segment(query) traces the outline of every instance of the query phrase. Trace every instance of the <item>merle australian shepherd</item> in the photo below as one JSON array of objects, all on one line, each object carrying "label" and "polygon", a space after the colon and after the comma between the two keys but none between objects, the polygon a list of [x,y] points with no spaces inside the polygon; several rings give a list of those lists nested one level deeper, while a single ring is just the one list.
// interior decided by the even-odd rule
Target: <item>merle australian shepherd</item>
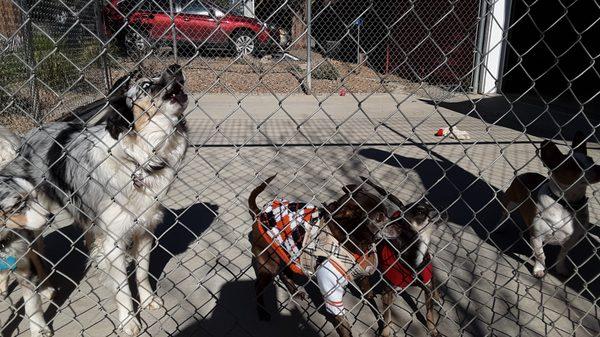
[{"label": "merle australian shepherd", "polygon": [[137,268],[136,275],[141,307],[153,309],[161,307],[162,301],[152,292],[149,280],[149,259],[154,237],[153,230],[162,221],[164,210],[158,200],[165,195],[174,179],[177,167],[188,149],[184,116],[188,101],[183,87],[184,81],[181,66],[173,64],[154,77],[129,76],[116,82],[123,90],[112,90],[120,93],[110,98],[105,111],[105,121],[95,126],[61,122],[47,124],[31,131],[25,137],[18,157],[0,171],[1,175],[22,178],[35,187],[37,200],[50,212],[65,208],[73,217],[77,225],[82,226],[91,236],[85,237],[90,241],[92,256],[106,276],[108,285],[115,294],[120,328],[126,335],[137,335],[142,327],[135,315],[132,297],[127,278],[127,249],[135,257]]}]

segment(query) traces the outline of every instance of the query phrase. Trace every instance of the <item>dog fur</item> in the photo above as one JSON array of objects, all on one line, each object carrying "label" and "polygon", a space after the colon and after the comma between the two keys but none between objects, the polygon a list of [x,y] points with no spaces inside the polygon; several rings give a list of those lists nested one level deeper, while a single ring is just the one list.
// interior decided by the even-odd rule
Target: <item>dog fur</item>
[{"label": "dog fur", "polygon": [[124,95],[112,97],[106,109],[106,122],[96,126],[87,127],[79,124],[61,123],[50,123],[32,131],[26,135],[19,157],[4,168],[1,173],[11,176],[22,176],[38,189],[38,198],[48,210],[66,209],[80,226],[93,235],[92,256],[107,276],[108,284],[116,296],[120,327],[126,335],[136,335],[140,332],[141,326],[134,312],[131,293],[127,281],[126,249],[131,248],[136,261],[138,289],[141,307],[153,309],[160,307],[163,301],[152,293],[149,280],[149,259],[154,237],[153,230],[162,221],[164,209],[157,200],[166,194],[175,177],[176,170],[187,149],[186,132],[183,113],[187,106],[187,96],[183,89],[184,79],[180,65],[172,65],[156,77],[130,77],[118,82],[127,88]]},{"label": "dog fur", "polygon": [[[344,187],[346,193],[337,200],[325,206],[323,214],[327,213],[325,221],[327,226],[337,240],[349,251],[360,255],[369,250],[375,241],[382,224],[387,223],[387,211],[379,198],[359,188],[355,185],[349,185]],[[252,249],[255,259],[254,267],[257,279],[255,286],[257,301],[257,312],[261,320],[270,320],[270,314],[265,310],[263,294],[266,287],[278,275],[290,293],[301,300],[306,298],[305,293],[300,291],[292,279],[293,273],[282,261],[279,256],[259,232],[259,220],[255,220],[252,226],[251,240]],[[252,191],[248,200],[250,212],[253,219],[257,219],[261,211],[256,204],[256,198],[276,176],[272,176]],[[335,326],[339,336],[346,337],[352,336],[351,327],[344,315],[327,317]]]},{"label": "dog fur", "polygon": [[[399,254],[399,261],[418,273],[429,263],[430,245],[433,232],[441,224],[447,221],[448,217],[446,212],[440,213],[424,199],[406,206],[395,196],[387,192],[384,188],[365,178],[361,177],[365,182],[397,206],[398,212],[392,215],[392,222],[390,226],[397,234],[396,238],[386,239]],[[416,276],[411,286],[417,286],[424,290],[426,310],[426,326],[430,335],[435,336],[439,335],[436,325],[437,320],[435,316],[434,303],[439,301],[439,292],[436,285],[434,273],[429,283],[425,284]],[[383,324],[380,328],[380,336],[387,337],[392,336],[391,321],[392,313],[391,309],[399,292],[404,289],[396,289],[390,284],[382,279]],[[358,283],[362,292],[368,300],[372,302],[374,298],[372,285],[368,278],[364,278]],[[381,265],[379,269],[382,276],[386,272]]]},{"label": "dog fur", "polygon": [[43,290],[41,283],[48,282],[48,276],[40,258],[43,253],[42,238],[31,228],[38,228],[46,222],[46,214],[43,208],[37,202],[32,184],[21,178],[8,176],[0,176],[0,216],[2,220],[2,226],[0,226],[0,257],[4,259],[8,257],[15,257],[17,261],[14,270],[0,270],[0,295],[5,301],[10,299],[8,292],[10,276],[14,275],[21,287],[26,315],[30,323],[30,333],[32,337],[42,337],[51,336],[52,332],[44,320],[40,294],[44,293],[44,297],[51,298],[55,289],[48,285]]},{"label": "dog fur", "polygon": [[568,273],[566,258],[569,251],[587,234],[589,227],[589,211],[586,196],[587,187],[600,181],[600,165],[595,165],[593,159],[587,156],[587,148],[586,139],[581,132],[577,132],[572,143],[572,153],[564,155],[552,141],[547,140],[542,143],[540,148],[541,160],[550,171],[549,178],[537,173],[527,173],[517,176],[504,194],[502,202],[506,213],[516,210],[520,213],[527,227],[530,243],[533,250],[535,263],[533,269],[533,275],[541,279],[546,273],[546,265],[544,249],[545,244],[557,245],[561,247],[556,267],[558,272],[564,275]]}]

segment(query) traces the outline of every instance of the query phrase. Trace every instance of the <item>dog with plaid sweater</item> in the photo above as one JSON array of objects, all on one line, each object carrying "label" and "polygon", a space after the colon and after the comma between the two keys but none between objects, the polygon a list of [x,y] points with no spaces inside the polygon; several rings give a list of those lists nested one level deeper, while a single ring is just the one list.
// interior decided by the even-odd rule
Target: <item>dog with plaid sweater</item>
[{"label": "dog with plaid sweater", "polygon": [[344,186],[345,194],[337,200],[320,208],[309,204],[276,199],[268,203],[260,210],[256,203],[256,198],[276,176],[272,176],[252,191],[248,199],[250,214],[254,220],[251,238],[252,249],[255,259],[257,310],[260,320],[270,321],[270,314],[264,309],[263,291],[273,279],[278,275],[291,295],[304,299],[307,295],[300,291],[292,279],[295,274],[315,278],[324,300],[328,318],[335,326],[339,335],[343,337],[352,337],[350,324],[345,317],[343,298],[345,288],[351,280],[372,275],[377,269],[377,257],[375,243],[381,235],[393,236],[393,231],[388,232],[384,227],[388,222],[387,210],[380,198],[353,185]]}]

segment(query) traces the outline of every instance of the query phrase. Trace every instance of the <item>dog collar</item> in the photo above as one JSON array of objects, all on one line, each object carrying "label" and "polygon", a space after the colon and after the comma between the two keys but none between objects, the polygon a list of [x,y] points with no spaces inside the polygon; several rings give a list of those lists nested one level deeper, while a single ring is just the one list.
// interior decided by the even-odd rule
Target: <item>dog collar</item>
[{"label": "dog collar", "polygon": [[1,257],[0,260],[0,271],[9,270],[16,270],[17,260],[15,257],[11,256],[7,256],[5,257]]},{"label": "dog collar", "polygon": [[583,198],[573,201],[569,201],[565,199],[563,194],[563,196],[558,196],[548,185],[548,195],[558,203],[567,209],[576,212],[580,210],[586,206],[588,201],[588,198],[584,196]]}]

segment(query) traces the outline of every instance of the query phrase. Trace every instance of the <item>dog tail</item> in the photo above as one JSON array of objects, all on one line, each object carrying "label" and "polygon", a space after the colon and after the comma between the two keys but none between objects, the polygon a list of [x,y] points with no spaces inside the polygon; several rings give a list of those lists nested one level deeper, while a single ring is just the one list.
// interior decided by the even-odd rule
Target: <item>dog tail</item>
[{"label": "dog tail", "polygon": [[21,141],[20,137],[4,126],[0,126],[0,168],[5,166],[9,162],[13,160],[17,157],[18,152],[21,145]]},{"label": "dog tail", "polygon": [[267,186],[277,175],[277,174],[274,175],[266,179],[262,184],[257,187],[251,192],[249,197],[248,200],[249,210],[250,214],[253,219],[260,213],[260,210],[256,203],[256,199],[259,194],[264,191]]}]

